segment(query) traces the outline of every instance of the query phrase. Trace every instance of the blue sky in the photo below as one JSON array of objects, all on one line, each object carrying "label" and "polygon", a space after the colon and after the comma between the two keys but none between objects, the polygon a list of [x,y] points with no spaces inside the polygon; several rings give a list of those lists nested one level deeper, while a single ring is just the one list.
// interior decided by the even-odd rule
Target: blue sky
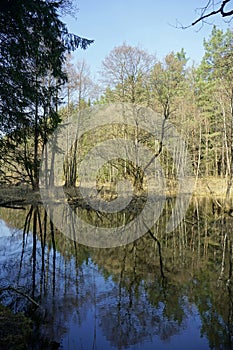
[{"label": "blue sky", "polygon": [[[195,11],[198,7],[203,7],[207,2],[207,0],[198,0],[194,1],[184,0],[120,0],[116,1],[106,0],[77,0],[77,5],[79,9],[76,20],[70,17],[65,17],[63,20],[67,23],[69,30],[81,36],[95,40],[95,43],[90,46],[86,51],[78,50],[75,54],[75,59],[81,60],[85,59],[94,75],[100,70],[102,60],[115,47],[120,45],[124,42],[133,46],[138,46],[152,54],[156,54],[158,59],[163,59],[165,55],[172,51],[178,51],[183,47],[191,61],[199,63],[203,55],[203,39],[209,37],[212,29],[211,25],[206,24],[202,27],[199,25],[184,30],[175,28],[176,19],[184,25],[188,25],[199,16]],[[224,23],[220,16],[216,16],[211,20],[225,30],[232,23]]]}]

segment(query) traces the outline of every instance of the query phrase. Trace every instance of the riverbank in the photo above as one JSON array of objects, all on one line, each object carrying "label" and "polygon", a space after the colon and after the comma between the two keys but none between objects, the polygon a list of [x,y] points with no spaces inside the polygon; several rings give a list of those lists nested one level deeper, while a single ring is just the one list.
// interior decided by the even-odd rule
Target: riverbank
[{"label": "riverbank", "polygon": [[[31,204],[37,204],[41,203],[41,197],[39,191],[34,191],[27,185],[16,186],[12,185],[2,185],[0,188],[0,206],[21,206]],[[201,196],[217,198],[224,198],[226,195],[228,179],[223,178],[210,177],[206,178],[201,178],[196,181],[194,188],[192,192],[193,196]],[[166,194],[168,196],[173,196],[177,194],[177,189],[175,185],[172,181],[167,181]],[[67,198],[73,197],[77,197],[77,191],[71,188],[66,190]],[[233,193],[231,189],[230,193],[230,197],[232,197]],[[109,198],[109,189],[105,192],[107,192]]]}]

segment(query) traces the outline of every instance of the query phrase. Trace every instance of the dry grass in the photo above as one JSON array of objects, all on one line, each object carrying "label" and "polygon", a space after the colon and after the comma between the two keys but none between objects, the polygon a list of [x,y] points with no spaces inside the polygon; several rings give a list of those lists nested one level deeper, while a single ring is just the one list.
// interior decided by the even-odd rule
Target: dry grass
[{"label": "dry grass", "polygon": [[[224,197],[226,194],[228,181],[229,180],[225,178],[207,177],[206,178],[202,178],[198,179],[195,187],[194,194],[197,196],[205,196]],[[231,188],[231,190],[231,197],[233,193]]]},{"label": "dry grass", "polygon": [[[16,203],[27,204],[36,204],[41,203],[41,199],[39,191],[37,192],[31,190],[29,186],[25,185],[17,186],[12,185],[10,186],[5,185],[0,187],[0,205],[7,203],[12,204]],[[207,178],[201,178],[197,180],[193,193],[197,197],[201,196],[217,198],[221,198],[225,197],[227,188],[227,179],[218,178],[214,177],[209,177]],[[67,197],[67,199],[70,198],[78,200],[82,200],[82,196],[78,189],[70,188],[65,190]],[[167,186],[165,192],[167,196],[172,196],[177,194],[177,184],[167,181]],[[104,193],[102,197],[109,201],[108,196],[114,197],[115,193],[109,193],[109,189]],[[155,192],[158,196],[158,189],[155,189]],[[233,192],[231,191],[230,195],[232,196]],[[109,199],[112,200],[113,198]]]},{"label": "dry grass", "polygon": [[39,192],[32,191],[30,188],[23,185],[21,186],[13,186],[15,185],[8,186],[4,185],[6,186],[0,186],[0,205],[5,203],[9,203],[9,205],[12,203],[19,203],[28,204],[39,203],[41,200]]}]

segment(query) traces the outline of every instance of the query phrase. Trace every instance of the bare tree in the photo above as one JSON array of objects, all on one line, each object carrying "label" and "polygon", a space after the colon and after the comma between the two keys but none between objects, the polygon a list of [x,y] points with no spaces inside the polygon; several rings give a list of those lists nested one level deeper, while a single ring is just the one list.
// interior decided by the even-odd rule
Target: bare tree
[{"label": "bare tree", "polygon": [[76,87],[77,98],[78,110],[82,109],[82,102],[84,102],[90,100],[95,97],[96,91],[97,91],[96,86],[91,78],[90,68],[84,59],[81,61],[77,61],[75,65],[76,74],[73,78],[74,82],[74,84]]},{"label": "bare tree", "polygon": [[138,102],[138,97],[140,94],[141,87],[143,86],[143,82],[148,75],[156,60],[154,55],[151,55],[146,52],[138,47],[133,47],[123,42],[123,45],[114,48],[109,54],[102,62],[102,69],[101,73],[103,82],[111,89],[115,89],[113,91],[119,95],[119,100],[122,101],[134,103]]},{"label": "bare tree", "polygon": [[93,81],[91,77],[90,67],[88,65],[85,60],[79,61],[75,63],[72,62],[72,56],[69,56],[66,61],[65,69],[68,77],[68,80],[65,86],[64,90],[64,94],[67,99],[68,110],[71,103],[72,103],[80,110],[86,107],[91,100],[97,97],[98,93],[98,89],[96,85]]}]

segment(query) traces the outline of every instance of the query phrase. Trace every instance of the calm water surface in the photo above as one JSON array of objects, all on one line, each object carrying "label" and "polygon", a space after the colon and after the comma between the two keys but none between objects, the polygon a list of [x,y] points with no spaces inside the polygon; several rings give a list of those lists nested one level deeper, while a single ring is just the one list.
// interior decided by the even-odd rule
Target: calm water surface
[{"label": "calm water surface", "polygon": [[[37,320],[37,326],[34,332],[33,349],[49,349],[48,343],[52,341],[58,343],[58,348],[70,350],[119,349],[151,350],[158,349],[233,349],[233,297],[231,284],[232,274],[232,239],[233,217],[220,213],[217,205],[208,199],[194,200],[183,223],[173,233],[165,233],[167,216],[166,212],[153,229],[153,233],[159,243],[148,234],[131,244],[113,249],[96,249],[80,245],[59,233],[50,221],[43,207],[33,206],[20,210],[0,208],[0,287],[12,286],[29,295],[41,305],[37,310],[26,298],[12,291],[1,292],[1,302],[10,307],[15,311],[30,311]],[[170,203],[166,203],[168,212]]]}]

